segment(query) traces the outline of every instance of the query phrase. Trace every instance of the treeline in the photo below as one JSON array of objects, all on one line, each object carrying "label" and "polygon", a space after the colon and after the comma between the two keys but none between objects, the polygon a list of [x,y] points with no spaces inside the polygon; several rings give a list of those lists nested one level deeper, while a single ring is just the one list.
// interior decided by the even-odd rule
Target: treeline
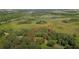
[{"label": "treeline", "polygon": [[79,18],[75,18],[67,20],[62,20],[63,23],[70,23],[75,22],[79,22]]},{"label": "treeline", "polygon": [[10,12],[12,13],[4,12],[0,12],[1,13],[0,16],[0,24],[6,23],[12,21],[16,20],[16,18],[18,18],[24,15],[22,12]]}]

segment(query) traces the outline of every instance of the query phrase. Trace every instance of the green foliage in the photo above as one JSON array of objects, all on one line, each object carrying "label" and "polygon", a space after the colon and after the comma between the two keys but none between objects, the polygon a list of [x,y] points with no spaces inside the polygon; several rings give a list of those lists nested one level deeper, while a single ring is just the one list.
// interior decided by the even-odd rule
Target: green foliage
[{"label": "green foliage", "polygon": [[18,24],[31,24],[33,22],[30,20],[27,20],[23,21],[19,21]]},{"label": "green foliage", "polygon": [[69,20],[62,20],[63,23],[69,23]]},{"label": "green foliage", "polygon": [[0,15],[0,24],[4,24],[18,19],[15,18],[18,18],[24,15],[22,14],[24,13],[19,12],[21,13],[17,12],[13,13],[2,12]]},{"label": "green foliage", "polygon": [[[0,48],[11,49],[20,49],[18,48],[23,49],[39,49],[37,48],[42,49],[72,49],[79,48],[79,35],[73,30],[76,29],[77,29],[77,33],[78,31],[78,25],[76,26],[72,25],[75,23],[72,24],[68,24],[71,22],[76,22],[74,23],[78,22],[79,21],[79,17],[76,15],[79,15],[79,14],[74,13],[76,12],[60,13],[55,13],[51,11],[49,12],[45,11],[47,12],[40,11],[32,12],[33,13],[22,11],[24,12],[19,11],[21,12],[17,11],[19,12],[15,11],[17,12],[10,12],[4,11],[6,12],[0,12]],[[62,19],[60,20],[53,20],[55,19]],[[64,31],[66,31],[64,30],[69,31],[65,33]],[[51,27],[51,28],[49,32],[49,27]],[[69,28],[69,26],[72,27],[74,28]],[[69,20],[66,18],[70,18],[70,20]],[[58,28],[59,27],[61,28]]]},{"label": "green foliage", "polygon": [[51,40],[53,39],[49,40],[48,41],[47,46],[51,47],[54,48],[52,47],[56,44],[56,40]]},{"label": "green foliage", "polygon": [[62,20],[63,23],[70,23],[75,22],[79,22],[79,19],[77,18],[73,19],[75,18],[73,18],[69,20]]},{"label": "green foliage", "polygon": [[[74,35],[70,35],[62,33],[59,33],[54,31],[48,32],[47,29],[43,29],[33,32],[33,30],[27,30],[15,31],[11,30],[2,32],[4,33],[5,32],[9,34],[10,35],[5,36],[5,35],[0,36],[5,38],[3,38],[3,48],[9,49],[10,48],[30,48],[28,49],[35,48],[33,49],[42,48],[67,48],[65,49],[70,48],[75,48],[76,47],[75,42],[75,36]],[[47,43],[45,43],[45,40],[47,40]],[[32,34],[29,34],[30,33]]]},{"label": "green foliage", "polygon": [[36,24],[46,24],[47,22],[43,20],[39,20],[41,21],[37,21]]}]

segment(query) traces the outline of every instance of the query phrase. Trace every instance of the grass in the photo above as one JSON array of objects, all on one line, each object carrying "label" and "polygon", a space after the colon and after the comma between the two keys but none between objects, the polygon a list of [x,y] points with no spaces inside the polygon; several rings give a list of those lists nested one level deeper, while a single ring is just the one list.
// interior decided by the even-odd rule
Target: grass
[{"label": "grass", "polygon": [[37,24],[34,22],[30,24],[21,24],[19,25],[17,21],[11,22],[6,24],[0,25],[0,29],[11,29],[15,30],[26,29],[32,29],[36,28],[34,29],[45,28],[49,28],[49,27],[53,30],[57,31],[57,32],[70,33],[71,34],[77,32],[75,29],[79,29],[77,24],[75,23],[62,23],[61,19],[60,21],[54,21],[56,20],[53,21],[49,20],[48,19],[46,24]]}]

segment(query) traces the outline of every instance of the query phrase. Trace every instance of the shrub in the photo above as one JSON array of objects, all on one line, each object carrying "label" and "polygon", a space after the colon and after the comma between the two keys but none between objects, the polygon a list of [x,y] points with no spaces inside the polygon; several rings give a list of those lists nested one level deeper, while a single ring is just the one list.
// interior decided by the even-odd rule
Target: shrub
[{"label": "shrub", "polygon": [[19,21],[18,24],[31,24],[33,22],[29,20],[24,20],[26,21]]},{"label": "shrub", "polygon": [[46,21],[42,20],[38,21],[37,20],[36,24],[43,24],[48,23]]}]

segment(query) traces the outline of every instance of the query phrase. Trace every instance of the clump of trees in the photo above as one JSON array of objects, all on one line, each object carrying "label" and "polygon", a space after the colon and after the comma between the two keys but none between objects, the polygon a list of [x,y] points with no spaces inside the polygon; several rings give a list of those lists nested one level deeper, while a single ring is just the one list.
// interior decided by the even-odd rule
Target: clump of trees
[{"label": "clump of trees", "polygon": [[48,23],[46,21],[42,20],[38,21],[37,20],[36,24],[43,24]]},{"label": "clump of trees", "polygon": [[78,18],[74,18],[69,20],[71,22],[78,22],[79,20]]},{"label": "clump of trees", "polygon": [[16,20],[16,18],[18,18],[24,15],[24,14],[20,12],[8,13],[7,11],[5,12],[0,12],[0,24],[3,24]]},{"label": "clump of trees", "polygon": [[26,20],[22,21],[19,21],[18,24],[31,24],[33,22],[30,20]]},{"label": "clump of trees", "polygon": [[53,33],[49,33],[48,40],[48,46],[52,47],[52,48],[56,46],[54,45],[58,45],[62,48],[75,48],[75,40],[74,36],[62,33],[52,32]]},{"label": "clump of trees", "polygon": [[75,22],[79,22],[79,19],[77,18],[72,18],[74,19],[66,20],[62,20],[63,23],[68,23]]},{"label": "clump of trees", "polygon": [[63,23],[69,23],[69,20],[62,20]]}]

